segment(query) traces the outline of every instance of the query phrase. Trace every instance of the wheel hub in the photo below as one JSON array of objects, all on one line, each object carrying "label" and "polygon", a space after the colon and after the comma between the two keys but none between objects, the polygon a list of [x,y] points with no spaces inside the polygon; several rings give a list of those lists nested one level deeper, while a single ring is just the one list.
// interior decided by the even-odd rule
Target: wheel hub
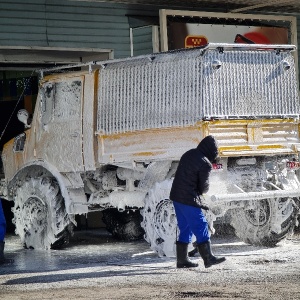
[{"label": "wheel hub", "polygon": [[252,225],[257,226],[262,226],[266,224],[269,220],[271,212],[270,210],[270,206],[268,200],[264,200],[260,201],[257,201],[253,204],[247,208],[245,208],[245,214],[247,219]]},{"label": "wheel hub", "polygon": [[47,224],[47,208],[44,204],[39,198],[35,197],[31,197],[24,203],[23,207],[24,215],[23,213],[24,230],[28,233],[32,232],[33,233],[42,232],[46,226]]},{"label": "wheel hub", "polygon": [[156,209],[154,215],[154,219],[155,229],[157,233],[157,235],[163,239],[163,240],[167,240],[174,237],[176,234],[177,224],[176,217],[173,205],[171,200],[167,199],[163,199],[165,200],[160,201],[156,207]]}]

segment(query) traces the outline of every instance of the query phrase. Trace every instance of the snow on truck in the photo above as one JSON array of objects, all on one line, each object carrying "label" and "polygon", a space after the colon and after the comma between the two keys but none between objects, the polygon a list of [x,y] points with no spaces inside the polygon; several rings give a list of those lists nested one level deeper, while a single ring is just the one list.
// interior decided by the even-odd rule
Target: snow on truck
[{"label": "snow on truck", "polygon": [[299,101],[297,79],[293,55],[294,46],[284,45],[210,44],[204,47],[180,50],[116,60],[91,62],[79,71],[69,71],[79,66],[67,66],[41,71],[41,78],[36,108],[30,125],[26,111],[19,111],[19,117],[27,129],[4,146],[2,156],[5,175],[6,199],[14,201],[14,221],[17,233],[26,247],[48,249],[66,243],[75,223],[75,215],[98,210],[103,211],[103,218],[109,232],[128,241],[144,237],[159,255],[173,256],[177,225],[172,203],[169,199],[169,192],[179,159],[186,150],[196,147],[205,136],[212,135],[217,139],[220,157],[211,174],[211,186],[205,200],[210,209],[206,214],[212,229],[215,221],[226,216],[239,238],[248,243],[272,246],[292,233],[297,220],[300,193],[299,168],[300,137],[299,132]]}]

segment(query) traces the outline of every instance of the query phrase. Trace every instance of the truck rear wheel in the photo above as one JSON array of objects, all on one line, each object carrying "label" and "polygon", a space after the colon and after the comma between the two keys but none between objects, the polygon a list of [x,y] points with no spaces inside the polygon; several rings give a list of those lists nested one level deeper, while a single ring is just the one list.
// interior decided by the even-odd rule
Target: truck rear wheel
[{"label": "truck rear wheel", "polygon": [[126,241],[133,241],[141,239],[143,237],[144,231],[141,226],[141,215],[139,210],[132,211],[132,210],[121,212],[114,208],[113,208],[102,211],[103,217],[102,219],[106,226],[107,231],[109,231],[112,235],[118,239]]},{"label": "truck rear wheel", "polygon": [[26,248],[43,249],[57,248],[68,242],[73,226],[65,208],[64,200],[61,194],[59,185],[55,179],[51,177],[41,177],[37,178],[31,177],[27,177],[25,181],[20,184],[17,188],[15,196],[15,204],[13,209],[14,215],[14,221],[16,228],[16,232],[20,237]]},{"label": "truck rear wheel", "polygon": [[231,211],[231,224],[234,228],[237,236],[246,243],[256,245],[261,245],[269,247],[275,246],[278,242],[282,240],[292,233],[296,222],[296,208],[295,210],[293,199],[289,198],[283,198],[281,199],[267,199],[259,201],[251,202],[246,203],[245,207],[241,209],[235,209]]},{"label": "truck rear wheel", "polygon": [[145,205],[142,213],[143,217],[142,226],[145,231],[145,239],[150,245],[151,249],[157,252],[159,256],[175,257],[175,247],[177,227],[177,221],[172,201],[169,198],[170,191],[172,183],[172,180],[166,180],[155,184],[153,188],[148,193],[145,199]]}]

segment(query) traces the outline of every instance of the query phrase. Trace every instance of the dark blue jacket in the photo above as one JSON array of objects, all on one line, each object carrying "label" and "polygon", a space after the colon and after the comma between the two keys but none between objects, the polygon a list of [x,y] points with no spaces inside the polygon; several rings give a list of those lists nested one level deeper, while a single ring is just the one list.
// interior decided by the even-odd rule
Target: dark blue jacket
[{"label": "dark blue jacket", "polygon": [[201,207],[201,203],[197,200],[197,196],[207,192],[209,188],[209,175],[212,169],[212,162],[217,158],[218,154],[217,141],[211,136],[206,136],[199,144],[196,149],[192,149],[183,154],[180,160],[171,189],[170,196],[171,200],[195,207]]}]

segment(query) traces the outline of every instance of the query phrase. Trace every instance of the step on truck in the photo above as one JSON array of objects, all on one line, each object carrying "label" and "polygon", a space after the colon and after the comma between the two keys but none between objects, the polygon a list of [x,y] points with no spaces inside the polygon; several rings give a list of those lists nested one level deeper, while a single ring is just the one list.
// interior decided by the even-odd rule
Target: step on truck
[{"label": "step on truck", "polygon": [[296,48],[291,45],[208,44],[204,47],[160,53],[117,60],[97,61],[82,65],[59,67],[40,71],[39,91],[35,109],[31,122],[25,109],[18,112],[18,117],[25,125],[25,131],[4,145],[2,156],[5,178],[2,182],[2,197],[14,202],[13,212],[16,231],[26,248],[49,249],[66,244],[76,222],[74,216],[98,210],[102,212],[107,229],[115,236],[127,240],[135,240],[143,237],[160,256],[173,256],[176,237],[177,223],[169,192],[179,159],[184,152],[195,147],[206,135],[212,135],[217,139],[219,151],[219,161],[212,166],[210,191],[203,197],[210,209],[206,214],[212,233],[214,223],[225,217],[234,229],[237,236],[248,244],[273,246],[290,235],[297,224],[300,191],[299,176],[299,153],[300,149],[298,81],[293,54]]}]

